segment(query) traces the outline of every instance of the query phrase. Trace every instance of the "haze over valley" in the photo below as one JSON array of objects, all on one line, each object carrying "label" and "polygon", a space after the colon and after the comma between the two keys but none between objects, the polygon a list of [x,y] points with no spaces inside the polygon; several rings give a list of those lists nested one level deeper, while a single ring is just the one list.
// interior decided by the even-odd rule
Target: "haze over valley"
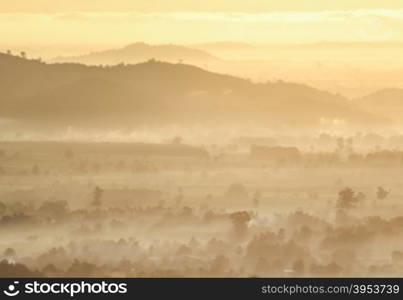
[{"label": "haze over valley", "polygon": [[69,1],[56,4],[52,1],[5,0],[0,11],[0,84],[0,277],[402,277],[403,255],[403,192],[401,175],[403,168],[403,82],[402,4],[396,0],[311,1],[307,4],[288,0],[276,3],[262,0],[174,1]]}]

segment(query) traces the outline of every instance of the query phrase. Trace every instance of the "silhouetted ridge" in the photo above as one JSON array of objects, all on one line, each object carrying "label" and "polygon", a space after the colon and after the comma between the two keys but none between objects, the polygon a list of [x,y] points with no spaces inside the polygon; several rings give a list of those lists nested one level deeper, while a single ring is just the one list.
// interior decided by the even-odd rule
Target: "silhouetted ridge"
[{"label": "silhouetted ridge", "polygon": [[344,98],[303,85],[284,82],[271,82],[264,84],[255,84],[247,80],[231,76],[213,73],[194,66],[178,63],[174,64],[152,60],[134,65],[120,65],[104,67],[87,66],[78,64],[47,64],[32,60],[0,54],[0,88],[2,92],[0,117],[35,121],[41,123],[52,122],[64,124],[101,124],[117,126],[133,124],[198,123],[208,123],[237,124],[245,122],[251,122],[263,125],[286,123],[297,126],[314,125],[324,119],[341,119],[354,123],[373,121],[378,119],[355,108]]},{"label": "silhouetted ridge", "polygon": [[370,112],[379,114],[393,119],[396,121],[401,121],[401,117],[403,113],[403,89],[395,88],[387,88],[375,92],[364,97],[356,99],[356,103],[361,107],[366,110]]},{"label": "silhouetted ridge", "polygon": [[95,52],[83,55],[67,57],[58,57],[50,61],[53,62],[76,62],[91,65],[97,65],[102,64],[113,65],[125,62],[132,64],[151,59],[156,59],[175,63],[177,62],[184,61],[188,63],[207,63],[218,59],[216,58],[205,51],[177,45],[151,45],[144,43],[134,43],[121,48]]}]

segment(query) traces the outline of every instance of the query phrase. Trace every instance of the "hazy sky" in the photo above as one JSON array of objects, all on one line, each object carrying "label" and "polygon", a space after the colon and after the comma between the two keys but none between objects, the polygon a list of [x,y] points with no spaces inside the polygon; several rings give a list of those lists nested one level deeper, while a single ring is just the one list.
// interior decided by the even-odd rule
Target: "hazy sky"
[{"label": "hazy sky", "polygon": [[179,43],[188,44],[212,41],[240,41],[252,43],[298,43],[330,41],[386,41],[390,42],[403,41],[403,1],[399,0],[337,0],[284,0],[280,1],[262,0],[216,0],[212,1],[170,0],[144,0],[140,1],[126,0],[72,0],[66,1],[44,0],[0,0],[0,48],[17,46],[38,47],[90,47],[106,48],[112,46],[119,46],[138,41],[157,43]]},{"label": "hazy sky", "polygon": [[168,11],[190,11],[251,12],[276,11],[306,11],[329,10],[372,9],[390,9],[403,8],[403,2],[400,0],[280,0],[205,0],[204,1],[198,0],[70,0],[66,1],[48,0],[1,0],[0,11],[5,12],[55,12],[78,11],[139,11],[145,12]]}]

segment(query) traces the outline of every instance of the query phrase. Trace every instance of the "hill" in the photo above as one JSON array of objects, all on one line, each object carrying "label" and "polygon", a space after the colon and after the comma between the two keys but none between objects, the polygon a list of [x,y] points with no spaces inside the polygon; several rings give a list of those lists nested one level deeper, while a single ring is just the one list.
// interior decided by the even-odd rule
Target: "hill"
[{"label": "hill", "polygon": [[116,127],[143,124],[153,125],[176,124],[242,124],[287,127],[316,126],[325,120],[343,120],[350,124],[367,124],[382,120],[352,106],[350,102],[341,97],[303,85],[279,81],[262,84],[256,84],[241,78],[209,72],[194,66],[182,64],[173,64],[152,60],[134,65],[120,65],[103,67],[89,66],[77,64],[47,64],[42,62],[0,53],[0,76],[1,104],[0,118],[7,118],[49,126],[63,125]]},{"label": "hill", "polygon": [[68,63],[80,63],[90,65],[98,65],[102,64],[109,65],[124,63],[134,64],[152,59],[175,63],[180,62],[184,62],[192,64],[200,64],[212,62],[218,59],[204,51],[183,46],[175,45],[151,45],[144,43],[134,43],[122,48],[90,53],[85,55],[65,57],[57,57],[49,62]]},{"label": "hill", "polygon": [[403,114],[403,89],[399,88],[388,88],[380,90],[361,98],[356,99],[357,104],[363,109],[376,114],[389,117],[397,122],[401,121],[401,117]]}]

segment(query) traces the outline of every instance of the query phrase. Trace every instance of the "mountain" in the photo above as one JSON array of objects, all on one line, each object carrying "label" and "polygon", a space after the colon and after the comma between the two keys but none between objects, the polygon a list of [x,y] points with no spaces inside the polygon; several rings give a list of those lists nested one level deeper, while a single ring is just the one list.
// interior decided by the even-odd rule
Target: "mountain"
[{"label": "mountain", "polygon": [[122,48],[90,53],[85,55],[64,57],[57,57],[49,62],[68,63],[81,63],[89,65],[101,65],[99,64],[113,65],[122,63],[133,64],[146,61],[150,59],[160,60],[173,63],[182,62],[193,64],[199,64],[208,63],[219,59],[217,59],[205,51],[177,45],[151,45],[144,43],[134,43]]},{"label": "mountain", "polygon": [[[400,54],[403,50],[403,43],[365,42],[331,42],[296,44],[250,44],[242,42],[211,42],[213,43],[195,44],[185,46],[173,45],[151,45],[143,43],[136,43],[121,49],[103,51],[80,56],[60,57],[49,62],[83,63],[89,65],[114,65],[122,63],[133,64],[153,59],[174,63],[182,62],[200,67],[213,72],[229,74],[245,78],[249,78],[257,82],[264,82],[268,80],[276,80],[280,78],[286,81],[303,83],[317,88],[335,93],[339,93],[349,98],[357,98],[387,86],[401,87],[400,77],[403,66],[403,60]],[[28,55],[32,57],[31,51],[27,50]]]},{"label": "mountain", "polygon": [[367,110],[368,112],[375,113],[379,115],[386,116],[396,121],[396,122],[401,121],[401,117],[403,114],[403,89],[399,88],[388,88],[380,90],[361,98],[356,99],[356,103],[363,109]]},{"label": "mountain", "polygon": [[89,66],[78,64],[50,64],[0,53],[0,107],[0,118],[17,120],[44,126],[56,126],[60,125],[117,127],[122,126],[179,124],[202,124],[251,125],[298,128],[306,126],[315,126],[335,120],[343,120],[347,123],[365,125],[384,120],[356,108],[345,98],[312,88],[308,86],[280,81],[257,84],[241,78],[209,72],[197,67],[180,63],[174,64],[153,60],[135,65],[97,66]]}]

